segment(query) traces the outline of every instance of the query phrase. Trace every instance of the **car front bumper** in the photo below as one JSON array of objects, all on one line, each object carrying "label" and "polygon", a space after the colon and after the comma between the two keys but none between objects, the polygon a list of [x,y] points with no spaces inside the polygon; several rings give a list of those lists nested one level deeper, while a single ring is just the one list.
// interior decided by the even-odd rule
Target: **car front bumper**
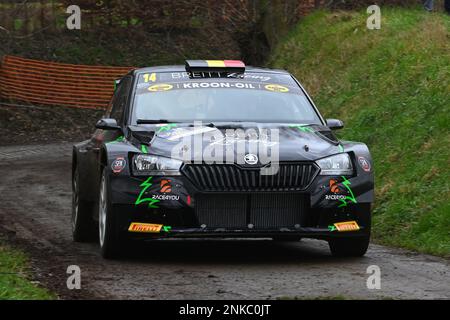
[{"label": "car front bumper", "polygon": [[[359,177],[327,177],[317,176],[308,188],[300,192],[287,191],[269,192],[201,192],[183,176],[163,177],[134,177],[112,174],[110,180],[113,212],[117,219],[117,232],[126,233],[129,237],[138,239],[173,238],[267,238],[298,237],[322,239],[341,237],[366,236],[370,231],[370,209],[373,191],[373,184]],[[256,197],[260,211],[272,217],[260,217],[257,222],[253,221],[252,211],[248,209],[246,220],[237,221],[234,225],[227,221],[232,220],[243,210],[236,203],[247,197]],[[292,214],[292,206],[286,211],[285,200],[267,201],[269,197],[285,199],[288,194],[288,199],[301,199],[297,217],[290,219],[284,219],[279,215]],[[170,228],[170,231],[146,232],[134,232],[129,230],[132,223],[159,225]],[[330,184],[330,180],[337,181],[349,181],[352,198],[341,185],[342,196],[329,197],[329,195],[338,195]],[[334,223],[356,221],[360,230],[341,232],[333,228]],[[217,221],[207,218],[209,211],[217,217]],[[208,206],[202,205],[204,198],[213,200],[209,202]],[[230,218],[221,219],[226,215]]]}]

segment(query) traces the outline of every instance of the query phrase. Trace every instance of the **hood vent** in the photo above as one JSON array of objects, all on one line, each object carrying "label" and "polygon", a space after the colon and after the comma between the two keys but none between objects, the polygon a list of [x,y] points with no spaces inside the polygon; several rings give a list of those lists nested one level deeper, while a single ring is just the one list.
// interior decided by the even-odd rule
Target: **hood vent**
[{"label": "hood vent", "polygon": [[132,136],[136,139],[141,143],[149,145],[154,136],[155,133],[152,131],[132,131]]},{"label": "hood vent", "polygon": [[339,142],[337,138],[334,133],[330,130],[323,130],[321,131],[316,131],[318,134],[327,140],[333,143],[334,144],[338,144]]}]

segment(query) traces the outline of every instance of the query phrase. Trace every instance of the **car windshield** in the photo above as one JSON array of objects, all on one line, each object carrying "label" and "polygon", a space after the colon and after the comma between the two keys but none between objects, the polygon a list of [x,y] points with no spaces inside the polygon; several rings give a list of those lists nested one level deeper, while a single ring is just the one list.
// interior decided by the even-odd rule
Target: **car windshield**
[{"label": "car windshield", "polygon": [[205,78],[181,72],[161,73],[139,74],[133,110],[132,123],[136,124],[138,120],[167,120],[173,122],[209,121],[224,122],[255,122],[288,123],[321,124],[319,117],[303,92],[291,76],[286,74],[258,73],[247,73],[241,76],[222,78]]}]

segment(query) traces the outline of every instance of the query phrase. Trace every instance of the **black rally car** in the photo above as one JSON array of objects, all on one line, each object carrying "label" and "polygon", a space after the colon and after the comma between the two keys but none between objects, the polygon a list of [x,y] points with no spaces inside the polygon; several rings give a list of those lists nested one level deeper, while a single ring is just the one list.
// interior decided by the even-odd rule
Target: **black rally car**
[{"label": "black rally car", "polygon": [[260,237],[294,241],[304,237],[327,240],[333,255],[358,256],[365,254],[369,243],[371,223],[371,204],[375,198],[371,156],[365,143],[338,140],[332,130],[343,128],[342,122],[334,119],[324,120],[308,95],[297,80],[285,71],[245,67],[241,61],[193,60],[182,66],[151,67],[134,70],[120,79],[105,117],[96,124],[97,129],[91,139],[75,145],[73,149],[73,204],[72,225],[74,241],[88,241],[98,234],[102,255],[107,258],[116,257],[131,240],[183,237],[203,238]]}]

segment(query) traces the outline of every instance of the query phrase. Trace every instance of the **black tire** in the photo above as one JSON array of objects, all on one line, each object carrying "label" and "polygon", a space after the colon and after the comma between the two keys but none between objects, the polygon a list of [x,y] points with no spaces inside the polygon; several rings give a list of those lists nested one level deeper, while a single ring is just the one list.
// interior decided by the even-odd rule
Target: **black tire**
[{"label": "black tire", "polygon": [[[112,206],[110,200],[110,189],[109,180],[105,170],[103,168],[101,176],[98,201],[97,210],[98,208],[99,224],[99,237],[100,251],[103,258],[108,259],[116,259],[122,257],[127,247],[127,238],[119,232],[117,226],[117,220],[113,213]],[[105,198],[102,200],[102,191]],[[104,214],[104,218],[102,218],[102,214]]]},{"label": "black tire", "polygon": [[339,238],[331,239],[328,241],[331,252],[333,256],[340,257],[359,257],[364,256],[367,251],[369,244],[370,240],[370,236],[361,236],[363,237],[343,238]]},{"label": "black tire", "polygon": [[72,181],[72,210],[71,223],[73,240],[76,242],[91,242],[95,241],[96,237],[96,232],[95,223],[92,216],[93,210],[93,203],[80,199],[79,171],[76,166],[73,176]]},{"label": "black tire", "polygon": [[371,211],[371,204],[365,203],[361,204],[357,207],[358,215],[359,215],[358,224],[364,227],[364,233],[359,236],[348,237],[338,238],[332,238],[328,240],[330,250],[333,256],[340,257],[359,257],[364,256],[367,251],[369,245],[371,232],[371,222],[372,218]]}]

